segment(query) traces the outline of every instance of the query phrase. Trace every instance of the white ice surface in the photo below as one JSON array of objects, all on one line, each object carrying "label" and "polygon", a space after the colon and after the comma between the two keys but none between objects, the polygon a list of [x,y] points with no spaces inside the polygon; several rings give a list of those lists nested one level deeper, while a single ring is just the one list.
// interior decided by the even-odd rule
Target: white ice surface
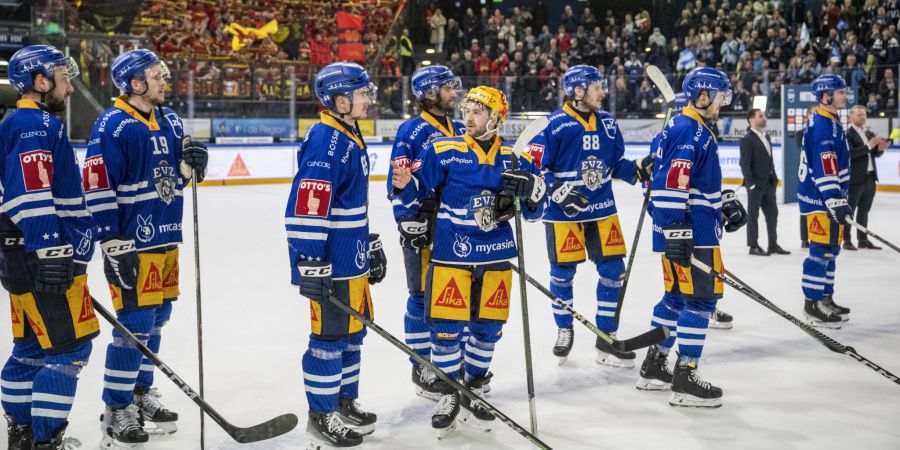
[{"label": "white ice surface", "polygon": [[[702,361],[703,377],[725,389],[725,405],[717,410],[677,409],[667,405],[668,394],[636,391],[637,370],[615,370],[594,364],[593,334],[577,323],[575,345],[568,362],[560,368],[550,351],[556,334],[548,299],[529,286],[528,297],[540,438],[555,448],[679,449],[762,448],[797,449],[900,449],[900,387],[845,355],[832,353],[794,325],[728,287],[720,308],[736,316],[733,331],[710,331]],[[252,445],[238,445],[211,420],[206,420],[207,449],[293,449],[305,446],[306,405],[300,367],[309,329],[309,307],[290,285],[283,216],[289,185],[275,185],[201,188],[200,197],[205,375],[205,397],[225,418],[240,426],[248,426],[291,411],[300,417],[300,425],[288,435]],[[365,441],[364,448],[454,448],[473,449],[528,448],[528,442],[498,421],[489,434],[463,426],[449,440],[437,441],[429,425],[433,403],[414,395],[407,357],[371,331],[363,349],[360,402],[379,416],[377,431]],[[843,252],[837,262],[836,300],[852,308],[851,320],[841,330],[824,332],[898,375],[900,370],[900,254],[888,250]],[[796,204],[780,206],[779,241],[792,255],[764,257],[748,256],[744,229],[723,239],[723,251],[726,267],[794,316],[802,316],[801,263],[805,254],[799,247],[798,208]],[[198,389],[195,293],[190,190],[186,190],[184,241],[181,259],[182,297],[164,331],[161,358],[194,388]],[[396,229],[384,193],[384,182],[371,183],[371,229],[381,234],[389,262],[387,280],[373,288],[377,323],[402,339],[402,321],[407,295]],[[491,402],[529,429],[518,282],[514,277],[513,311],[494,355]],[[650,252],[649,220],[645,225],[623,311],[620,337],[630,337],[648,329],[652,307],[661,296],[662,284],[658,257]],[[101,388],[106,345],[110,341],[111,327],[102,322],[102,335],[95,340],[91,362],[82,373],[68,434],[82,440],[87,448],[95,448],[100,438]],[[199,412],[192,402],[157,372],[157,383],[166,406],[180,413],[179,430],[174,436],[153,439],[147,449],[199,449]],[[900,195],[879,192],[869,228],[900,244]],[[542,225],[525,224],[526,270],[541,282],[548,282],[548,262]],[[617,182],[615,188],[623,230],[630,247],[641,201],[640,189]],[[576,309],[593,318],[596,274],[591,265],[582,265],[576,280]],[[111,305],[98,256],[89,267],[91,292],[107,306]],[[9,326],[1,326],[0,347],[5,358],[10,348]],[[638,351],[638,366],[645,352]]]}]

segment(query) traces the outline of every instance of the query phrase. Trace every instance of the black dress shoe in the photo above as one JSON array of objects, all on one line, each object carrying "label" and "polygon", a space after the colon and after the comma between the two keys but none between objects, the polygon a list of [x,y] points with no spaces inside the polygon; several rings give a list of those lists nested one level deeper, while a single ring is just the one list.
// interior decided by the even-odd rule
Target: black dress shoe
[{"label": "black dress shoe", "polygon": [[883,248],[878,246],[877,246],[870,241],[868,240],[860,240],[858,244],[858,248],[861,249],[881,250]]},{"label": "black dress shoe", "polygon": [[845,250],[849,250],[853,251],[857,250],[857,247],[853,245],[853,243],[849,240],[845,240],[843,244],[843,249]]},{"label": "black dress shoe", "polygon": [[786,250],[785,250],[778,245],[777,244],[774,246],[769,248],[768,251],[769,254],[773,254],[786,255],[791,254],[791,252]]},{"label": "black dress shoe", "polygon": [[752,246],[754,247],[750,247],[749,254],[751,255],[764,256],[768,256],[769,254],[760,247],[758,246]]},{"label": "black dress shoe", "polygon": [[809,247],[809,241],[807,240],[803,240],[801,243],[801,248],[806,249],[810,248]]}]

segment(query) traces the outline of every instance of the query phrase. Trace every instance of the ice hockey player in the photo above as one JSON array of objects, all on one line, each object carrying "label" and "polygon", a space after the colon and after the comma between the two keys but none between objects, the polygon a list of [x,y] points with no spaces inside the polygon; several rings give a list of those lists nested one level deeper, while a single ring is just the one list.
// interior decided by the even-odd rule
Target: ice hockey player
[{"label": "ice hockey player", "polygon": [[[509,260],[516,256],[517,249],[509,219],[514,216],[514,197],[524,198],[526,212],[533,218],[539,217],[546,194],[545,186],[527,154],[517,159],[518,169],[512,170],[512,149],[502,144],[498,131],[507,114],[508,105],[505,94],[495,88],[479,86],[468,91],[460,106],[464,115],[466,134],[459,137],[437,138],[413,164],[413,170],[426,192],[440,192],[440,203],[436,221],[433,251],[426,278],[425,313],[430,325],[431,359],[438,368],[451,377],[458,378],[463,368],[465,385],[478,395],[482,394],[495,347],[509,314],[512,272]],[[461,400],[460,394],[448,383],[439,380],[436,385],[442,394],[432,418],[432,425],[440,439],[455,430],[458,418],[478,429],[489,431],[495,417],[480,403]],[[460,345],[465,324],[469,327],[470,335],[463,351]],[[466,412],[460,417],[461,406]]]},{"label": "ice hockey player", "polygon": [[10,297],[13,344],[11,354],[2,369],[0,384],[8,434],[8,449],[60,449],[81,446],[77,439],[65,437],[68,417],[74,401],[79,373],[87,364],[92,348],[91,340],[99,334],[99,325],[88,288],[86,270],[93,253],[95,226],[86,205],[77,161],[63,124],[53,115],[63,112],[73,89],[69,80],[80,73],[74,60],[52,46],[32,45],[20,49],[8,61],[8,79],[20,95],[16,108],[0,126],[0,190],[3,194],[0,219],[0,281]]},{"label": "ice hockey player", "polygon": [[[463,123],[450,119],[462,95],[460,79],[446,66],[426,66],[415,71],[411,80],[413,93],[420,110],[420,115],[405,122],[399,127],[392,151],[387,188],[399,230],[409,293],[404,320],[405,343],[425,359],[430,359],[430,332],[424,316],[424,276],[430,258],[437,199],[432,195],[426,196],[417,179],[409,186],[411,164],[437,137],[451,137],[463,135]],[[421,366],[412,360],[412,379],[418,395],[434,400],[440,399],[440,394],[435,388],[436,376],[429,368]]]},{"label": "ice hockey player", "polygon": [[827,74],[817,77],[812,84],[812,89],[819,102],[818,107],[811,116],[804,129],[798,178],[798,197],[801,215],[805,215],[809,241],[809,255],[804,261],[801,285],[805,298],[804,313],[810,323],[815,326],[829,328],[840,328],[842,321],[848,320],[850,309],[836,304],[833,299],[836,258],[840,251],[846,219],[852,218],[852,211],[848,205],[847,196],[849,184],[850,157],[843,126],[838,115],[839,110],[846,107],[848,93],[846,82],[838,75]]},{"label": "ice hockey player", "polygon": [[[199,179],[204,176],[208,157],[205,146],[185,136],[179,116],[172,110],[162,106],[169,72],[164,62],[149,50],[139,49],[122,53],[112,62],[111,71],[113,82],[123,95],[115,99],[112,107],[102,112],[95,123],[89,143],[83,170],[84,188],[90,209],[98,225],[95,237],[103,252],[104,268],[118,320],[155,354],[160,350],[162,328],[169,320],[173,306],[179,295],[178,274],[179,244],[182,240],[183,204],[182,190],[195,170]],[[114,330],[112,342],[107,347],[102,398],[106,406],[101,418],[101,448],[140,448],[149,438],[149,434],[170,434],[176,431],[178,414],[165,408],[152,388],[154,367],[130,341]]]},{"label": "ice hockey player", "polygon": [[[626,252],[624,237],[617,213],[611,179],[619,179],[631,183],[649,180],[653,159],[652,154],[638,161],[624,159],[624,140],[614,117],[600,108],[607,91],[607,81],[594,66],[576,65],[566,71],[562,80],[568,99],[563,107],[549,115],[547,127],[529,143],[528,151],[542,173],[550,191],[550,200],[543,215],[550,263],[550,289],[554,295],[571,306],[573,302],[573,282],[578,265],[588,259],[595,265],[598,275],[596,291],[596,324],[599,329],[614,336],[618,326],[614,318],[625,269],[623,259]],[[573,316],[554,303],[553,311],[558,331],[553,351],[562,363],[566,360],[574,342]],[[616,367],[634,367],[635,352],[620,352],[598,337],[596,341],[596,363]]]},{"label": "ice hockey player", "polygon": [[[668,326],[672,336],[662,343],[649,349],[641,368],[637,389],[652,390],[673,389],[669,405],[692,407],[718,407],[722,405],[722,390],[701,379],[697,368],[702,351],[710,318],[724,289],[720,280],[692,267],[691,258],[697,258],[721,273],[723,267],[719,245],[723,227],[730,232],[735,231],[746,223],[746,212],[731,190],[721,191],[721,170],[717,152],[718,144],[707,124],[716,120],[720,109],[731,102],[731,85],[725,73],[706,67],[700,67],[689,72],[683,83],[683,90],[690,103],[667,124],[660,140],[651,185],[653,232],[653,251],[664,253],[662,259],[665,293],[653,312],[652,326]],[[676,331],[680,350],[673,375],[667,364],[667,356],[675,341]]]},{"label": "ice hockey player", "polygon": [[327,110],[320,113],[321,121],[312,127],[298,152],[298,171],[294,178],[285,212],[285,219],[293,285],[299,286],[299,293],[310,300],[311,330],[308,347],[302,359],[303,378],[309,407],[307,433],[310,449],[357,446],[375,429],[376,415],[362,410],[357,402],[362,345],[366,330],[364,324],[335,306],[332,301],[342,302],[370,319],[375,318],[369,285],[382,281],[385,275],[386,261],[379,236],[368,232],[368,191],[369,157],[356,121],[365,117],[369,106],[376,98],[376,89],[365,70],[355,63],[337,62],[319,70],[315,82],[315,94]]}]

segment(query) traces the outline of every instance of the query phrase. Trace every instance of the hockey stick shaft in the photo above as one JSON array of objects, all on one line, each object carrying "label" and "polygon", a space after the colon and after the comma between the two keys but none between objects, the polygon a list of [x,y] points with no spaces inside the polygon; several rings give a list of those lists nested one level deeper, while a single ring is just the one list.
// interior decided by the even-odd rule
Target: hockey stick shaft
[{"label": "hockey stick shaft", "polygon": [[240,428],[230,423],[225,419],[180,377],[143,343],[137,338],[102,305],[95,298],[91,297],[94,310],[108,322],[124,337],[129,341],[186,395],[200,407],[202,413],[208,415],[237,442],[244,443],[254,442],[275,437],[286,433],[295,428],[299,420],[294,414],[285,414],[269,421],[249,428]]},{"label": "hockey stick shaft", "polygon": [[522,436],[529,440],[535,447],[543,449],[552,449],[550,447],[486,400],[478,396],[454,378],[448,375],[428,360],[421,356],[376,323],[333,296],[329,296],[327,300],[365,325],[418,363],[430,369],[439,378],[450,385],[461,394],[473,402],[479,402],[501,421]]},{"label": "hockey stick shaft", "polygon": [[513,269],[530,284],[535,287],[546,296],[556,305],[573,315],[576,320],[584,325],[601,339],[615,348],[620,351],[632,351],[638,349],[647,347],[663,341],[669,336],[669,332],[667,328],[663,327],[657,327],[642,334],[625,340],[617,340],[601,330],[594,324],[573,308],[560,299],[555,296],[549,289],[542,285],[531,276],[519,270],[518,266],[512,265]]},{"label": "hockey stick shaft", "polygon": [[900,252],[900,248],[883,238],[872,232],[849,217],[846,222],[864,233],[870,236],[886,245],[895,251]]},{"label": "hockey stick shaft", "polygon": [[[204,365],[203,354],[202,321],[201,284],[200,265],[200,260],[198,206],[198,174],[196,169],[192,169],[192,199],[193,225],[195,272],[196,300],[197,330],[198,362],[199,368],[199,388],[201,398],[204,394]],[[204,415],[201,411],[200,418],[200,449],[204,450],[205,446],[205,420]]]},{"label": "hockey stick shaft", "polygon": [[877,372],[886,378],[900,385],[900,378],[866,358],[858,354],[854,348],[842,344],[792,315],[783,310],[749,286],[726,271],[722,273],[716,271],[708,265],[693,256],[690,262],[702,271],[719,279],[726,284],[736,289],[748,297],[764,306],[800,328],[818,341],[831,351],[845,354]]}]

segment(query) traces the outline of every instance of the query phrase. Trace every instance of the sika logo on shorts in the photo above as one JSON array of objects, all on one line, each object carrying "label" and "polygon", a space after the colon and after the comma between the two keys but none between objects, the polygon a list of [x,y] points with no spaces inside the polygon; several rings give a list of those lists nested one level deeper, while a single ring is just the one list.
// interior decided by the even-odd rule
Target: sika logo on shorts
[{"label": "sika logo on shorts", "polygon": [[303,179],[299,182],[294,214],[297,216],[326,217],[329,210],[332,193],[332,182],[313,179]]},{"label": "sika logo on shorts", "polygon": [[666,183],[666,188],[679,190],[688,191],[689,187],[690,177],[691,161],[683,159],[675,159],[672,162],[667,174]]},{"label": "sika logo on shorts", "polygon": [[19,156],[26,192],[39,191],[51,188],[51,183],[53,171],[53,163],[50,151],[44,150],[36,150],[20,154]]},{"label": "sika logo on shorts", "polygon": [[837,156],[835,152],[823,152],[821,155],[821,160],[823,171],[825,176],[836,176],[838,173],[837,160]]},{"label": "sika logo on shorts", "polygon": [[83,173],[83,188],[85,192],[102,189],[108,189],[109,185],[107,171],[102,155],[96,155],[85,159]]}]

